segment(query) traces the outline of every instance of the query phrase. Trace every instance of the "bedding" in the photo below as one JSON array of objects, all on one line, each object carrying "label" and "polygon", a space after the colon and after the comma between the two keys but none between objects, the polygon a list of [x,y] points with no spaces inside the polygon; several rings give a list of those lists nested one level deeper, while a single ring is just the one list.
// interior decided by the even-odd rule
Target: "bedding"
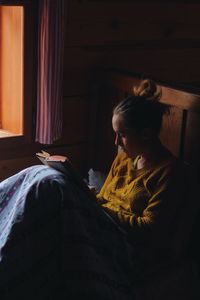
[{"label": "bedding", "polygon": [[126,236],[87,193],[78,188],[70,178],[47,166],[38,165],[30,167],[24,170],[0,183],[0,299],[35,299],[39,300],[50,299],[106,299],[125,300],[134,299],[132,272],[135,266],[133,249],[127,241]]}]

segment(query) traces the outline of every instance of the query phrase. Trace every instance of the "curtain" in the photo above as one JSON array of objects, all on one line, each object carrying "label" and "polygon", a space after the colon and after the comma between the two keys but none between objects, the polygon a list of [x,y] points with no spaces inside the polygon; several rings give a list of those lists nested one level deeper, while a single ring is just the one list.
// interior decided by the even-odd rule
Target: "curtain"
[{"label": "curtain", "polygon": [[37,88],[37,105],[36,128],[36,142],[43,144],[51,144],[62,136],[62,113],[63,91],[63,63],[64,41],[64,0],[39,0],[38,41],[38,65]]}]

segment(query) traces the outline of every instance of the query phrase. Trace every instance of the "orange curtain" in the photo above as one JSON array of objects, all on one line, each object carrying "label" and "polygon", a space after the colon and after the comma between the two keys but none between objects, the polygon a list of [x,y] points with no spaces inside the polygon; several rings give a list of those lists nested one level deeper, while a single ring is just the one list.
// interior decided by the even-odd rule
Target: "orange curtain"
[{"label": "orange curtain", "polygon": [[37,104],[36,129],[36,141],[42,144],[51,144],[62,136],[62,114],[63,92],[63,63],[64,41],[64,0],[39,0],[39,17],[38,24],[39,22],[38,39],[38,61]]}]

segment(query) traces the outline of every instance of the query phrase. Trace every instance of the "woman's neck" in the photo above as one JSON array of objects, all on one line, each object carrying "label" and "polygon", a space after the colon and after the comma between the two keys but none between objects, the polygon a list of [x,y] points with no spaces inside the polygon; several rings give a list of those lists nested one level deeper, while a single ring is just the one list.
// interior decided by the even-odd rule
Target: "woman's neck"
[{"label": "woman's neck", "polygon": [[169,156],[170,156],[170,154],[169,150],[164,147],[161,143],[160,140],[158,140],[156,141],[147,147],[146,147],[145,151],[141,154],[139,159],[138,160],[137,165],[137,169],[141,169],[151,164],[159,161],[163,158]]}]

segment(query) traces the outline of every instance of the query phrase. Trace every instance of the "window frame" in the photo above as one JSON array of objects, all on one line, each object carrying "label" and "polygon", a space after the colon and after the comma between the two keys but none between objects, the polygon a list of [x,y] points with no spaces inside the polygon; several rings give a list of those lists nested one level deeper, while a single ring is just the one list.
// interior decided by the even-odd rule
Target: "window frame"
[{"label": "window frame", "polygon": [[0,1],[0,5],[7,6],[23,6],[24,13],[23,44],[23,66],[22,70],[23,76],[23,114],[22,112],[23,133],[19,135],[15,136],[0,137],[0,148],[21,147],[34,142],[35,132],[35,126],[34,122],[36,109],[36,107],[37,81],[36,83],[37,73],[37,5],[38,5],[37,1],[27,1],[29,0],[21,1],[14,0],[12,1]]}]

